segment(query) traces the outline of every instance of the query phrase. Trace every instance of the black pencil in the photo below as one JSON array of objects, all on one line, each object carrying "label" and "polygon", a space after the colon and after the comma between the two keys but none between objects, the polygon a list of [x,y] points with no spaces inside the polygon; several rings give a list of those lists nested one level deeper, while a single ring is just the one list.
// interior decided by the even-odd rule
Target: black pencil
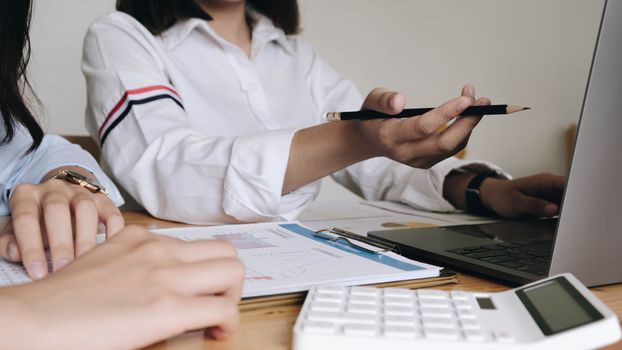
[{"label": "black pencil", "polygon": [[[412,109],[405,109],[400,113],[393,115],[371,110],[340,112],[329,112],[324,114],[324,119],[329,121],[346,120],[366,120],[375,119],[398,118],[405,118],[422,115],[435,108],[414,108]],[[472,106],[467,108],[460,116],[477,115],[504,115],[530,109],[529,107],[523,107],[503,104],[503,105]]]}]

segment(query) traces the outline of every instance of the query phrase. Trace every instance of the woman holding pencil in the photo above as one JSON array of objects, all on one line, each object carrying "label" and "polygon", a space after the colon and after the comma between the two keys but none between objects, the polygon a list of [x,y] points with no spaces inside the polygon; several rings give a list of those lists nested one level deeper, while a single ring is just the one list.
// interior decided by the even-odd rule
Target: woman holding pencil
[{"label": "woman holding pencil", "polygon": [[[469,107],[491,104],[487,98],[476,98],[474,87],[466,85],[461,95],[416,118],[390,118],[322,123],[322,114],[335,111],[370,110],[395,115],[403,110],[406,100],[401,93],[377,88],[363,99],[352,82],[343,78],[306,43],[297,37],[299,18],[297,1],[191,0],[117,0],[117,11],[101,18],[92,25],[85,39],[83,69],[88,87],[87,126],[102,148],[105,161],[118,181],[136,201],[157,217],[190,223],[247,222],[295,218],[318,194],[320,178],[329,175],[354,192],[370,200],[388,200],[406,203],[418,209],[437,211],[469,210],[478,214],[497,214],[508,217],[556,215],[564,183],[564,178],[544,174],[510,181],[493,165],[484,162],[462,161],[451,157],[464,147],[481,116],[459,116]],[[468,185],[480,191],[470,197],[465,194]],[[455,118],[454,123],[442,132],[437,130]]]}]

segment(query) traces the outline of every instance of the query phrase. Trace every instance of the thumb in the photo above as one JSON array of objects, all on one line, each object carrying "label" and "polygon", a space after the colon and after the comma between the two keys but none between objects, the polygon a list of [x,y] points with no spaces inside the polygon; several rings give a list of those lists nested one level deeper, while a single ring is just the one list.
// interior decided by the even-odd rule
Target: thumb
[{"label": "thumb", "polygon": [[363,103],[362,108],[364,110],[373,110],[390,114],[396,114],[400,112],[404,109],[405,101],[403,94],[382,88],[376,88],[369,93]]}]

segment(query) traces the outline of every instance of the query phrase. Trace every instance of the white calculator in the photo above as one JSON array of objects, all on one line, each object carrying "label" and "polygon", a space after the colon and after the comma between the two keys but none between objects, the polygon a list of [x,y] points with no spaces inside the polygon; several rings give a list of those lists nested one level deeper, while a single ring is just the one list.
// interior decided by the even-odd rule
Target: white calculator
[{"label": "white calculator", "polygon": [[459,291],[447,292],[427,289],[413,290],[394,288],[348,287],[327,285],[314,287],[310,290],[294,327],[293,346],[294,350],[308,350],[349,349],[364,350],[460,348],[465,349],[529,348],[534,349],[584,349],[600,347],[617,341],[622,337],[618,317],[598,299],[571,274],[561,274],[508,291],[497,293],[470,293]]}]

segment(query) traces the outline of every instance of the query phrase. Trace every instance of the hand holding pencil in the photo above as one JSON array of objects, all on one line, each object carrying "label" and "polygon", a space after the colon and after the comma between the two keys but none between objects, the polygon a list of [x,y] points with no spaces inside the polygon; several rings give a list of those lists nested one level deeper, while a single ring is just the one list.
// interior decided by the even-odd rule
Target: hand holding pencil
[{"label": "hand holding pencil", "polygon": [[[463,88],[461,97],[455,98],[415,118],[398,118],[363,120],[351,120],[326,123],[298,130],[292,138],[288,162],[282,189],[283,194],[293,191],[307,184],[357,163],[378,157],[385,157],[415,168],[428,168],[449,157],[453,156],[465,146],[472,131],[482,116],[460,116],[468,107],[490,105],[490,100],[486,98],[474,99],[475,89],[470,85]],[[378,112],[394,115],[403,111],[405,104],[404,94],[379,88],[370,92],[361,106],[361,110]],[[390,175],[392,167],[386,167],[390,162],[379,162],[367,163],[367,171]],[[456,119],[449,127],[447,123]]]},{"label": "hand holding pencil", "polygon": [[[365,141],[366,151],[375,156],[384,156],[407,165],[418,168],[428,168],[445,159],[454,155],[466,146],[471,133],[483,116],[461,116],[470,106],[485,106],[490,105],[490,100],[484,97],[475,100],[475,90],[473,86],[467,84],[462,90],[462,96],[453,99],[415,118],[389,118],[365,120],[356,119],[349,122],[358,123],[360,137]],[[404,96],[400,93],[378,88],[373,90],[367,97],[363,103],[362,110],[369,110],[391,115],[396,115],[404,110],[405,102]],[[438,130],[454,119],[457,119],[443,131]]]}]

